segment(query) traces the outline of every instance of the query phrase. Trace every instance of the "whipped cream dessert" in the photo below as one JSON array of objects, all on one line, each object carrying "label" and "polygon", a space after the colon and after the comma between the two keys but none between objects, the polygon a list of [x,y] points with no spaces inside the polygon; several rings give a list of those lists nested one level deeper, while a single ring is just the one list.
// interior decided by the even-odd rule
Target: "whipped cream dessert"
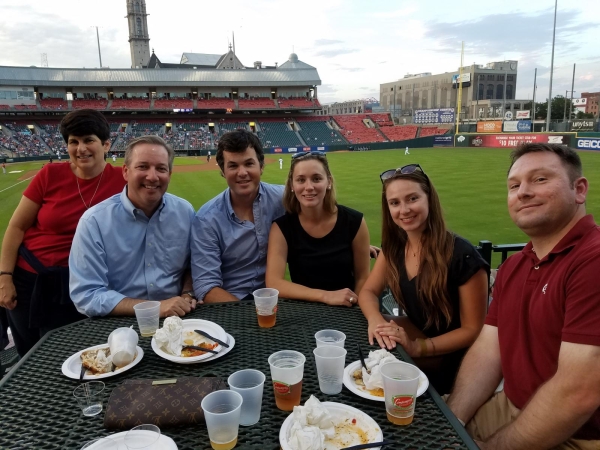
[{"label": "whipped cream dessert", "polygon": [[163,327],[158,329],[155,334],[154,338],[159,348],[170,355],[177,356],[181,356],[181,353],[183,345],[183,320],[177,316],[170,316],[164,320]]}]

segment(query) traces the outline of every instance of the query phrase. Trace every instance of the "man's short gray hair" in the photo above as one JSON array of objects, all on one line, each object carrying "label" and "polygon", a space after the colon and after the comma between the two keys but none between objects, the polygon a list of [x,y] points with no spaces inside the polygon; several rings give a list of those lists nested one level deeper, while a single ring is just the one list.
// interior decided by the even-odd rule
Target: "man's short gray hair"
[{"label": "man's short gray hair", "polygon": [[144,135],[131,140],[125,149],[124,163],[127,167],[131,160],[131,156],[134,148],[136,145],[143,144],[159,145],[165,148],[168,154],[169,166],[169,170],[171,173],[173,168],[174,154],[174,150],[165,140],[160,137],[156,135]]}]

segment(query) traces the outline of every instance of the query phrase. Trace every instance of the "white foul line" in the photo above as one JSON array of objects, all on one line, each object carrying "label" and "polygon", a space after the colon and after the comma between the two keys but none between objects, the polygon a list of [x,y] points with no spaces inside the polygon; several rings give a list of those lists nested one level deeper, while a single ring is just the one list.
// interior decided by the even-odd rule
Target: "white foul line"
[{"label": "white foul line", "polygon": [[0,190],[0,193],[5,191],[20,184],[33,178],[35,176],[31,176],[33,177],[30,177],[17,183],[2,190]]}]

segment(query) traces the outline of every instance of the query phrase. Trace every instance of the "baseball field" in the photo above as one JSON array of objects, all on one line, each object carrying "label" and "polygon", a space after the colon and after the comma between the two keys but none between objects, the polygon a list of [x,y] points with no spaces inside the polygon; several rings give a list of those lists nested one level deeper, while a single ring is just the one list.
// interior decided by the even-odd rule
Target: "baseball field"
[{"label": "baseball field", "polygon": [[[335,180],[338,202],[363,212],[369,227],[372,245],[379,245],[381,233],[381,183],[378,176],[382,171],[412,163],[419,163],[431,179],[439,193],[449,228],[474,243],[486,239],[498,244],[526,242],[526,237],[513,223],[508,214],[506,204],[506,175],[510,151],[501,149],[432,148],[428,149],[410,149],[411,155],[404,156],[404,150],[328,153],[328,158]],[[187,199],[197,208],[227,187],[225,181],[221,176],[214,158],[208,163],[204,157],[177,157],[169,192]],[[7,175],[0,174],[0,237],[1,239],[12,214],[29,180],[40,168],[43,162],[7,164]],[[580,152],[585,174],[590,184],[586,210],[600,220],[600,152]],[[268,154],[262,180],[271,183],[284,183],[288,173],[291,155],[283,155],[284,162],[283,169],[279,170],[279,154]],[[499,264],[499,256],[495,256],[494,265]],[[123,160],[117,160],[117,165],[121,165]]]}]

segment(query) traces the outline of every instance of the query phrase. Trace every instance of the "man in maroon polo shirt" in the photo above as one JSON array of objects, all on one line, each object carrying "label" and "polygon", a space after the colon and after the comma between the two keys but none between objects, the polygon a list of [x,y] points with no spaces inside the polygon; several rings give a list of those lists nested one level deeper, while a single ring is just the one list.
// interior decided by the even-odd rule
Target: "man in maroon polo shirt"
[{"label": "man in maroon polo shirt", "polygon": [[[582,175],[581,159],[574,150],[559,145],[539,144],[524,144],[511,154],[512,163],[508,175],[508,207],[512,220],[531,240],[522,251],[509,258],[500,268],[494,287],[494,297],[482,332],[463,360],[453,391],[448,400],[448,405],[460,420],[467,423],[466,428],[483,449],[600,449],[600,228],[585,210],[588,181]],[[504,392],[493,393],[504,375]]]}]

